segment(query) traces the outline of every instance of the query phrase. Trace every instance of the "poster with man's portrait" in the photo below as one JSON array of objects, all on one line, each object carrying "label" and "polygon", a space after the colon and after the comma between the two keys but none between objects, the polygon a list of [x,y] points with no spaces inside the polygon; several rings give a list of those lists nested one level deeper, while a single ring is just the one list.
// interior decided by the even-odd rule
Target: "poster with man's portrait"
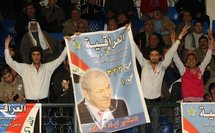
[{"label": "poster with man's portrait", "polygon": [[[135,43],[134,43],[130,26],[126,27],[123,27],[115,31],[104,31],[85,33],[78,35],[74,35],[69,38],[65,39],[68,50],[70,65],[70,69],[73,73],[74,90],[76,109],[81,132],[110,132],[124,129],[150,122],[144,99],[142,90],[141,88],[139,76],[137,72],[134,48]],[[80,77],[77,83],[77,76]]]}]

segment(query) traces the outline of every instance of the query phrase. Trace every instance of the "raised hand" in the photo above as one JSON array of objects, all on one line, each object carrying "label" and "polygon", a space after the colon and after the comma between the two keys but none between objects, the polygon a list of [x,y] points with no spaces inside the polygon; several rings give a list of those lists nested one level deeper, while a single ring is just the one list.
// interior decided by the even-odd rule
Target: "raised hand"
[{"label": "raised hand", "polygon": [[178,37],[179,40],[183,40],[182,39],[188,32],[188,30],[191,26],[188,24],[186,24],[183,28],[181,32]]},{"label": "raised hand", "polygon": [[208,30],[208,32],[207,32],[210,40],[213,41],[214,41],[214,38],[212,30]]},{"label": "raised hand", "polygon": [[19,95],[18,99],[15,101],[20,102],[24,101],[24,96],[20,95]]},{"label": "raised hand", "polygon": [[[209,48],[213,50],[214,51],[214,46],[215,44],[212,30],[208,30],[208,35],[210,39],[210,41]],[[213,53],[214,53],[215,52],[213,52]]]},{"label": "raised hand", "polygon": [[176,39],[177,39],[177,35],[175,31],[176,30],[171,30],[170,37],[172,44],[175,43]]},{"label": "raised hand", "polygon": [[65,91],[69,89],[69,81],[65,80],[64,79],[61,83],[62,86]]},{"label": "raised hand", "polygon": [[5,49],[8,49],[11,41],[12,39],[12,38],[9,34],[5,39]]}]

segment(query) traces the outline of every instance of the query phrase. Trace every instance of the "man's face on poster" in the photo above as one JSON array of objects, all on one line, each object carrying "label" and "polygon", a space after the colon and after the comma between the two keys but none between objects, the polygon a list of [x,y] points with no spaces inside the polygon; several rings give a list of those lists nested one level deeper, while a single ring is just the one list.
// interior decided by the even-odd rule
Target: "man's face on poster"
[{"label": "man's face on poster", "polygon": [[99,77],[95,79],[91,79],[88,85],[87,89],[84,89],[84,94],[86,99],[93,105],[99,109],[103,111],[109,108],[111,104],[112,89],[109,81],[105,75],[100,75]]}]

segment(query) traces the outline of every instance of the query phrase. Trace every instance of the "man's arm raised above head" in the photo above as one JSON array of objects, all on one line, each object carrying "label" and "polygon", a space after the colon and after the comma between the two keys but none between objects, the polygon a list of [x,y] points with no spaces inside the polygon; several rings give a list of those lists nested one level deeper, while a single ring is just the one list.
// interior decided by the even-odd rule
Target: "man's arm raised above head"
[{"label": "man's arm raised above head", "polygon": [[206,55],[203,60],[199,66],[200,69],[203,74],[204,72],[204,71],[207,66],[210,62],[212,57],[213,52],[215,43],[214,41],[213,32],[210,30],[208,30],[208,34],[210,41],[209,47],[207,52]]},{"label": "man's arm raised above head", "polygon": [[[179,35],[177,40],[175,38],[176,35],[175,31],[171,31],[171,35],[170,35],[172,42],[174,42],[171,47],[165,55],[165,57],[163,61],[162,60],[162,65],[167,68],[171,62],[174,55],[177,50],[180,43],[180,42],[187,33],[189,28],[191,27],[189,25],[185,25],[185,27],[184,27]],[[175,39],[176,41],[174,41]]]},{"label": "man's arm raised above head", "polygon": [[173,60],[175,64],[179,71],[180,75],[183,75],[186,69],[186,68],[183,63],[179,57],[177,52],[176,51],[173,57]]},{"label": "man's arm raised above head", "polygon": [[141,66],[141,68],[143,64],[146,59],[144,58],[141,52],[137,46],[135,42],[132,44],[134,44],[135,50],[135,55],[138,61]]},{"label": "man's arm raised above head", "polygon": [[5,49],[9,49],[9,46],[11,42],[12,38],[9,34],[5,39]]},{"label": "man's arm raised above head", "polygon": [[17,62],[13,60],[10,54],[9,50],[9,46],[11,42],[12,38],[9,34],[5,39],[5,60],[7,64],[21,76],[22,76],[22,73],[25,67],[24,68],[24,64],[20,63]]},{"label": "man's arm raised above head", "polygon": [[58,58],[50,62],[46,63],[46,65],[48,65],[49,70],[53,72],[54,72],[54,71],[65,59],[67,55],[67,49],[65,46],[64,49],[61,54]]}]

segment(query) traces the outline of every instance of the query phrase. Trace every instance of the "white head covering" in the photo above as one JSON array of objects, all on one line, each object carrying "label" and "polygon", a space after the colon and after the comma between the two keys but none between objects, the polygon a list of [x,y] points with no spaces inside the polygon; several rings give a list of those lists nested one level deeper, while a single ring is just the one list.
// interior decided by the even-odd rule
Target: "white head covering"
[{"label": "white head covering", "polygon": [[37,24],[37,28],[39,39],[40,44],[43,50],[46,50],[48,47],[47,41],[43,34],[39,24],[37,21],[33,20],[31,21],[29,21],[28,26],[28,32],[34,46],[37,46],[37,43],[35,39],[32,34],[31,30],[30,29],[30,23],[33,22]]}]

